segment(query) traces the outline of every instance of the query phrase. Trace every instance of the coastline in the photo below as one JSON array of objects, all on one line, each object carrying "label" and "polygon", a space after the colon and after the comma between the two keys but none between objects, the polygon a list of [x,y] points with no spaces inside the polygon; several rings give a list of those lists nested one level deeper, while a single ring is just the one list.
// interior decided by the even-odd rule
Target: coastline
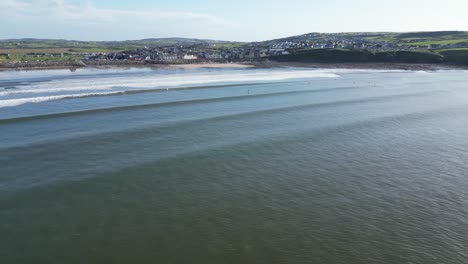
[{"label": "coastline", "polygon": [[206,63],[186,64],[161,64],[129,63],[102,65],[64,65],[42,66],[14,67],[7,67],[0,65],[0,71],[19,71],[54,70],[68,70],[73,71],[84,68],[99,69],[122,69],[139,68],[162,69],[199,69],[208,68],[212,69],[245,68],[243,69],[251,68],[262,69],[288,67],[320,69],[354,69],[371,70],[369,69],[386,70],[429,71],[444,70],[467,70],[468,66],[447,64],[421,64],[399,63],[339,63],[313,62],[288,62],[266,61],[257,61],[255,62],[221,63],[214,63],[210,62]]},{"label": "coastline", "polygon": [[400,63],[377,63],[379,62],[353,63],[348,62],[340,63],[312,62],[284,62],[267,61],[261,62],[255,65],[256,68],[265,68],[288,67],[308,68],[317,69],[351,69],[374,70],[396,70],[419,71],[426,71],[449,70],[467,70],[468,68],[467,66],[460,65],[442,64],[422,64]]},{"label": "coastline", "polygon": [[119,64],[97,65],[65,65],[43,66],[14,67],[5,67],[0,65],[0,71],[24,71],[57,70],[68,70],[72,71],[85,68],[92,69],[122,69],[139,68],[162,69],[190,69],[213,68],[255,68],[257,64],[253,63],[208,63],[186,64],[141,64],[130,63],[126,64]]},{"label": "coastline", "polygon": [[168,67],[173,68],[190,69],[211,68],[255,68],[255,64],[237,63],[199,63],[197,64],[169,64]]}]

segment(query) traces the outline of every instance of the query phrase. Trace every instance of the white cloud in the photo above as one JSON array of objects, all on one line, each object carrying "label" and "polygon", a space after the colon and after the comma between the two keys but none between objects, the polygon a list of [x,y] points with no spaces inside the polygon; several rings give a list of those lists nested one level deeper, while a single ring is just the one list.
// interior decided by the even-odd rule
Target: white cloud
[{"label": "white cloud", "polygon": [[[0,0],[0,9],[4,10],[0,18],[0,23],[5,30],[0,30],[0,38],[11,37],[59,37],[93,39],[121,39],[151,37],[185,36],[192,37],[215,37],[219,33],[231,28],[235,28],[234,24],[222,18],[205,14],[183,11],[149,9],[151,10],[131,10],[104,8],[97,7],[90,3],[84,4],[73,4],[64,0]],[[8,33],[7,25],[11,29]]]}]

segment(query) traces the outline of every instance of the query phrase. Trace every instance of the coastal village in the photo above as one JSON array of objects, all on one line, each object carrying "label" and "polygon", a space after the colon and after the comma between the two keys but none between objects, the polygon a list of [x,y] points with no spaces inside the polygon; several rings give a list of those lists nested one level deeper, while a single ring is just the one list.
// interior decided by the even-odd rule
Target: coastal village
[{"label": "coastal village", "polygon": [[218,44],[198,44],[186,46],[182,45],[178,46],[149,47],[112,53],[97,53],[85,54],[85,61],[127,60],[144,61],[155,63],[166,63],[171,64],[209,61],[214,62],[230,62],[255,61],[267,59],[268,57],[286,55],[292,50],[327,49],[348,49],[378,51],[409,51],[426,50],[446,48],[468,48],[468,43],[441,45],[412,45],[412,41],[398,44],[375,40],[371,41],[367,39],[358,37],[330,37],[316,40],[312,34],[310,41],[301,36],[299,40],[289,39],[279,41],[261,42],[257,42],[245,44],[236,44],[225,46]]},{"label": "coastal village", "polygon": [[[363,50],[375,52],[402,51],[428,51],[442,49],[449,49],[468,48],[468,42],[454,43],[441,43],[421,44],[420,40],[410,38],[397,41],[389,41],[381,36],[373,38],[370,34],[331,34],[312,33],[283,39],[260,42],[245,43],[237,42],[219,42],[201,41],[190,43],[182,41],[167,45],[140,45],[136,47],[125,49],[110,49],[98,51],[80,49],[72,47],[67,48],[59,53],[52,50],[48,52],[29,52],[22,55],[19,59],[8,53],[0,53],[0,67],[12,67],[37,65],[56,66],[65,64],[75,66],[98,65],[167,64],[182,64],[216,62],[220,63],[231,62],[253,62],[267,60],[276,56],[288,55],[292,52],[300,50],[336,49],[349,50]],[[22,47],[20,42],[17,47]],[[79,47],[80,43],[74,43]]]}]

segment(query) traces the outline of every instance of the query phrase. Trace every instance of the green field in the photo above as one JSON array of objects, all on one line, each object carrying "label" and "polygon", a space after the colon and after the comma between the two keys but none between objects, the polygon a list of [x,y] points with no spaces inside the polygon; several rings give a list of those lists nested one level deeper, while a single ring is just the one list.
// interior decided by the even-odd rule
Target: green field
[{"label": "green field", "polygon": [[[67,40],[31,39],[9,40],[0,40],[0,58],[0,62],[27,61],[42,61],[65,60],[77,60],[82,59],[84,54],[95,53],[108,53],[119,52],[147,47],[183,46],[194,45],[202,45],[208,50],[219,50],[239,47],[245,44],[240,42],[233,42],[206,40],[176,38],[165,38],[161,39],[150,39],[126,41],[115,41],[91,42]],[[29,56],[26,54],[47,54],[47,56]],[[1,54],[10,54],[10,57]],[[66,54],[62,58],[61,54]]]},{"label": "green field", "polygon": [[244,43],[238,42],[240,43],[225,43],[213,44],[213,48],[216,49],[229,49],[242,47],[242,46],[246,44]]},{"label": "green field", "polygon": [[204,44],[205,45],[213,44],[220,45],[237,45],[241,42],[216,41],[212,40],[189,39],[183,38],[161,38],[157,39],[130,40],[126,41],[85,41],[63,40],[39,39],[29,39],[7,40],[0,40],[0,49],[50,49],[61,48],[72,49],[95,50],[101,51],[104,50],[126,50],[140,48],[147,46],[155,47],[170,46],[183,46]]},{"label": "green field", "polygon": [[65,61],[70,60],[77,61],[83,59],[83,55],[68,55],[60,56],[62,55],[38,56],[30,56],[23,54],[13,54],[8,57],[3,55],[0,56],[0,62],[14,62],[18,61],[25,62],[48,61]]},{"label": "green field", "polygon": [[[420,32],[398,33],[387,32],[347,33],[312,33],[253,44],[258,48],[268,47],[272,44],[287,41],[304,41],[323,40],[330,41],[347,39],[352,40],[363,40],[374,42],[382,47],[384,43],[393,44],[389,46],[411,47],[411,51],[387,51],[383,52],[376,48],[374,52],[358,50],[344,50],[336,49],[298,52],[278,59],[289,59],[299,61],[306,60],[330,62],[398,62],[421,63],[437,63],[468,64],[468,47],[464,47],[465,42],[468,46],[468,32],[460,31],[439,31],[437,32]],[[144,40],[89,42],[84,41],[37,39],[0,40],[0,62],[13,61],[42,61],[65,60],[81,60],[86,53],[110,53],[149,47],[195,46],[195,49],[210,52],[218,52],[225,49],[241,48],[249,43],[179,38],[161,38],[159,39],[144,39]],[[446,45],[461,43],[460,48],[447,49]],[[426,49],[431,45],[443,45],[438,49]],[[33,53],[48,54],[43,56],[28,56]],[[1,54],[11,54],[7,56]]]},{"label": "green field", "polygon": [[441,53],[445,52],[446,51],[467,51],[468,53],[468,48],[455,48],[451,49],[441,49],[435,50],[436,52]]},{"label": "green field", "polygon": [[346,36],[353,37],[359,36],[367,40],[373,41],[386,42],[403,45],[418,46],[427,46],[431,44],[438,44],[443,45],[460,43],[464,42],[468,42],[468,32],[458,31],[443,31],[439,32],[421,32],[399,33],[377,33],[369,33],[358,35],[354,33],[344,33],[336,34],[337,36],[346,37]]},{"label": "green field", "polygon": [[435,40],[429,41],[413,42],[401,44],[401,45],[418,46],[440,45],[445,45],[463,43],[468,43],[468,38],[464,39],[459,39],[441,40]]}]

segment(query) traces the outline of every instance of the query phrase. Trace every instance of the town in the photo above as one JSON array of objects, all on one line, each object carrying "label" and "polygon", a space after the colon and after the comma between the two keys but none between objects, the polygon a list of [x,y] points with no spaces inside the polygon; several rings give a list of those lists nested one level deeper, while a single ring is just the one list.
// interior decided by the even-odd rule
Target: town
[{"label": "town", "polygon": [[336,50],[382,52],[408,51],[437,53],[441,51],[463,49],[468,49],[468,36],[466,32],[432,32],[428,33],[312,33],[280,39],[258,42],[247,43],[189,39],[151,39],[136,41],[112,42],[95,42],[91,43],[68,41],[63,40],[56,43],[51,40],[36,46],[49,46],[54,47],[45,49],[34,48],[32,40],[22,40],[0,43],[0,67],[60,66],[65,64],[69,66],[108,65],[161,64],[183,64],[215,62],[219,63],[234,62],[258,62],[277,58],[295,52],[312,50]]},{"label": "town", "polygon": [[287,55],[292,50],[325,49],[348,49],[375,51],[414,51],[444,49],[464,48],[468,48],[468,41],[460,43],[419,45],[417,40],[402,41],[398,43],[378,40],[371,40],[366,36],[358,36],[326,34],[326,37],[321,37],[319,32],[281,40],[226,45],[220,44],[197,44],[186,46],[182,45],[178,46],[146,47],[136,49],[110,53],[89,53],[84,56],[84,61],[113,61],[124,60],[145,61],[151,63],[163,63],[173,64],[208,61],[215,62],[237,62],[263,60],[273,56]]}]

